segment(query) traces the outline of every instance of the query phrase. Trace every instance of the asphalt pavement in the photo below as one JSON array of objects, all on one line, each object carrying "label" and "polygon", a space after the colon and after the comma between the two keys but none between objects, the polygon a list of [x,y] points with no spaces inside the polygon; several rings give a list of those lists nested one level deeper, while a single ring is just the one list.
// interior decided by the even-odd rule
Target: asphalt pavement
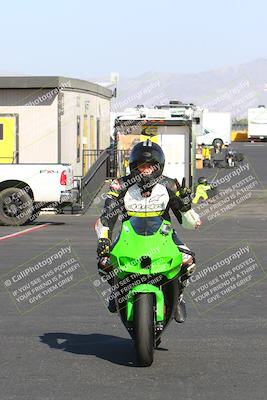
[{"label": "asphalt pavement", "polygon": [[[244,153],[262,185],[254,188],[258,196],[252,196],[206,226],[195,232],[183,230],[176,225],[179,235],[195,251],[200,271],[210,264],[215,264],[244,245],[249,246],[257,260],[258,276],[252,274],[251,280],[242,284],[242,291],[234,290],[231,297],[227,294],[218,301],[207,303],[192,297],[193,282],[187,289],[186,299],[189,319],[183,324],[172,323],[162,339],[162,347],[156,351],[153,365],[148,368],[136,367],[133,343],[117,316],[109,313],[94,283],[97,278],[95,260],[96,238],[94,232],[94,223],[101,210],[101,195],[85,216],[59,215],[42,215],[38,221],[39,230],[26,232],[20,236],[7,238],[0,242],[1,287],[0,291],[1,309],[0,317],[1,393],[0,398],[4,400],[67,400],[144,399],[229,400],[265,400],[267,391],[266,371],[267,338],[266,334],[267,284],[266,268],[267,252],[267,209],[266,205],[267,171],[266,160],[267,144],[235,144]],[[25,283],[30,282],[19,273],[59,252],[63,246],[71,248],[71,253],[79,263],[79,270],[73,271],[74,281],[61,290],[56,290],[47,297],[36,301],[25,310],[12,294],[13,287],[3,283],[13,276]],[[0,238],[15,233],[37,225],[26,227],[0,227]],[[53,263],[40,268],[45,272]],[[205,170],[209,175],[215,171]],[[228,264],[220,270],[226,271]]]}]

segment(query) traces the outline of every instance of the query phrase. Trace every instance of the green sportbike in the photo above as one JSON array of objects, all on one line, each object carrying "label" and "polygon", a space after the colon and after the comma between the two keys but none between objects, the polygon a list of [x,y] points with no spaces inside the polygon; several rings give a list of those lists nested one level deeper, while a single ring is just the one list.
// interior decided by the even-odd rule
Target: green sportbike
[{"label": "green sportbike", "polygon": [[113,246],[111,253],[111,259],[113,283],[113,295],[116,303],[116,307],[122,321],[135,343],[138,365],[143,366],[150,366],[153,362],[154,349],[159,346],[162,333],[173,319],[179,296],[179,279],[185,272],[182,267],[182,255],[172,237],[174,231],[169,221],[164,220],[158,216],[153,217],[132,217],[123,223],[120,234]]}]

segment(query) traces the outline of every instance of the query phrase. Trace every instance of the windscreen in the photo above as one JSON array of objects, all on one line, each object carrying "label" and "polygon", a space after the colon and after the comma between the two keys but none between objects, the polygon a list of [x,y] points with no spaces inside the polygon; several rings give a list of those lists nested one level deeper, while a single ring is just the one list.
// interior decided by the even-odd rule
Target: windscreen
[{"label": "windscreen", "polygon": [[132,217],[130,218],[130,222],[132,226],[137,234],[146,236],[151,235],[152,235],[157,232],[162,224],[162,218],[157,216],[158,217],[147,217],[143,218],[139,217]]}]

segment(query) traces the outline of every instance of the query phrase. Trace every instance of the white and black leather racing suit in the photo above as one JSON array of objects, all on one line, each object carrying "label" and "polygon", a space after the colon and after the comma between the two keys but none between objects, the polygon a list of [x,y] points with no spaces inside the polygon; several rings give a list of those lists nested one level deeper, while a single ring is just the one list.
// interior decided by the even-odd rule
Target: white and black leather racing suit
[{"label": "white and black leather racing suit", "polygon": [[[114,225],[119,218],[122,222],[133,216],[146,217],[160,216],[170,222],[170,210],[172,211],[179,222],[185,229],[193,229],[197,227],[200,222],[199,216],[191,209],[191,195],[183,196],[183,190],[176,180],[161,175],[154,186],[147,192],[142,193],[143,189],[136,181],[136,177],[132,174],[113,181],[107,194],[102,214],[97,221],[95,226],[98,238],[98,247],[97,251],[99,258],[98,267],[100,275],[108,273],[109,265],[108,258]],[[183,299],[183,291],[189,276],[195,269],[194,255],[182,241],[178,237],[174,230],[173,240],[183,254],[183,258],[182,273],[178,281],[179,293],[179,299],[176,308],[174,317],[177,322],[181,323],[185,321],[186,317],[186,312],[185,303]],[[116,308],[115,301],[110,298],[108,308],[111,313],[116,312]],[[109,282],[112,286],[113,279]]]},{"label": "white and black leather racing suit", "polygon": [[[134,176],[130,174],[115,180],[111,183],[104,206],[103,211],[100,217],[97,221],[95,227],[98,239],[107,238],[112,240],[112,232],[117,219],[123,222],[133,216],[145,217],[154,216],[160,216],[170,222],[170,210],[172,211],[180,224],[187,229],[195,229],[199,220],[199,216],[194,211],[191,207],[191,200],[190,195],[186,200],[180,196],[180,186],[177,180],[161,175],[159,180],[148,194],[148,198],[142,195],[142,190],[138,185]],[[189,250],[175,233],[172,238],[176,244]],[[188,258],[188,254],[184,254],[184,263]]]}]

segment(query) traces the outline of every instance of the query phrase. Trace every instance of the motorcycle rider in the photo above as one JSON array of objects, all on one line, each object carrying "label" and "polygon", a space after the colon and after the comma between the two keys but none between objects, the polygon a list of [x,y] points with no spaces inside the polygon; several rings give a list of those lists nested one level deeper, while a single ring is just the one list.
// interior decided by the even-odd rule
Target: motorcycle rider
[{"label": "motorcycle rider", "polygon": [[209,199],[209,194],[211,195],[214,189],[212,185],[208,183],[208,180],[204,177],[200,177],[198,180],[198,184],[196,188],[196,193],[194,198],[192,202],[193,204],[197,204],[201,201],[205,201]]},{"label": "motorcycle rider", "polygon": [[[136,144],[131,151],[129,162],[130,174],[126,176],[116,179],[111,183],[101,216],[97,221],[95,227],[98,238],[97,253],[99,258],[98,267],[100,273],[105,273],[106,263],[107,258],[110,254],[111,249],[112,231],[118,218],[123,222],[132,216],[147,217],[160,215],[164,219],[170,221],[170,216],[169,211],[172,210],[179,223],[186,229],[194,229],[200,226],[201,222],[199,217],[191,207],[191,191],[183,185],[180,185],[176,179],[172,179],[163,175],[163,171],[165,162],[165,156],[160,146],[152,141],[149,140]],[[182,274],[179,283],[179,299],[175,313],[175,320],[180,323],[185,321],[186,317],[185,303],[183,297],[183,291],[189,277],[195,271],[194,255],[182,241],[178,237],[175,231],[173,235],[173,240],[183,254]],[[116,312],[115,304],[114,300],[109,303],[109,311]]]}]

